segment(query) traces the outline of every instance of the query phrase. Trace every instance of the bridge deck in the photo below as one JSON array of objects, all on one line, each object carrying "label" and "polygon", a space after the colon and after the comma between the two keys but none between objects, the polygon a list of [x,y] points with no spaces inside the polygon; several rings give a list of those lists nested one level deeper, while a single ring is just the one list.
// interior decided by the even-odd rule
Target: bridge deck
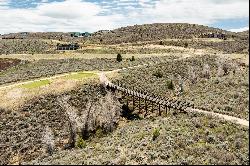
[{"label": "bridge deck", "polygon": [[[177,99],[172,99],[166,98],[168,99],[162,99],[161,97],[157,97],[150,95],[144,93],[140,91],[140,92],[132,90],[125,88],[118,84],[119,85],[116,85],[112,83],[107,83],[106,86],[107,88],[112,90],[115,91],[119,91],[124,93],[128,95],[133,97],[133,105],[134,103],[134,97],[140,98],[139,99],[139,104],[140,102],[141,104],[140,99],[144,99],[145,101],[145,106],[147,111],[147,101],[160,105],[159,106],[160,109],[160,106],[164,106],[167,108],[172,108],[180,110],[184,110],[188,108],[189,107],[193,108],[194,106],[194,105],[186,101],[176,100]],[[140,105],[139,107],[141,107]]]}]

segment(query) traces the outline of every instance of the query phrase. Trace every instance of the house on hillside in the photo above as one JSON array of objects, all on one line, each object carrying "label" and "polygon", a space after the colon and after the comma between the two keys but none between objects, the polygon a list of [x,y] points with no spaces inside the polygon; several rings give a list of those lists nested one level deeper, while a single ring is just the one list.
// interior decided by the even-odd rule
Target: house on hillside
[{"label": "house on hillside", "polygon": [[28,35],[28,32],[20,32],[20,35],[24,35],[24,36]]},{"label": "house on hillside", "polygon": [[20,38],[26,38],[27,37],[29,33],[27,32],[20,32]]},{"label": "house on hillside", "polygon": [[76,50],[80,48],[80,45],[78,43],[70,44],[62,44],[58,43],[56,49],[57,50]]},{"label": "house on hillside", "polygon": [[82,36],[87,37],[91,36],[91,33],[87,32],[86,32],[82,34]]},{"label": "house on hillside", "polygon": [[71,32],[71,37],[87,37],[91,36],[91,33],[87,32],[82,33],[78,32],[73,32],[72,34]]},{"label": "house on hillside", "polygon": [[225,40],[226,39],[226,35],[223,33],[215,33],[209,32],[211,33],[205,33],[200,36],[203,38],[213,38],[224,39]]},{"label": "house on hillside", "polygon": [[78,37],[82,34],[79,32],[73,32],[72,34],[71,32],[71,37]]}]

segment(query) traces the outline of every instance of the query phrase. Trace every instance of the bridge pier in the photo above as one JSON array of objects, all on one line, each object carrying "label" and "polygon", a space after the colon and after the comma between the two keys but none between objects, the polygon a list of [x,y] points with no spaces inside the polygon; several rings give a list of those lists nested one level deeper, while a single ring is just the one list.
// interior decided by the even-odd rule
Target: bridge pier
[{"label": "bridge pier", "polygon": [[146,110],[144,117],[146,117],[148,109],[147,111],[147,100],[145,98],[145,112]]},{"label": "bridge pier", "polygon": [[[134,91],[134,87],[133,86],[133,90],[129,90],[128,88],[124,86],[118,81],[117,83],[118,85],[112,84],[114,83],[109,83],[106,85],[106,89],[115,92],[117,91],[122,92],[123,100],[123,104],[125,102],[127,106],[127,108],[129,108],[129,104],[132,104],[132,108],[134,112],[137,106],[139,109],[139,113],[142,114],[142,112],[145,108],[145,112],[144,116],[145,118],[148,114],[149,113],[147,112],[151,110],[153,114],[155,110],[156,111],[155,113],[160,115],[161,116],[163,112],[165,111],[161,109],[161,107],[165,108],[166,115],[172,109],[181,111],[185,110],[185,108],[189,107],[193,107],[193,104],[192,104],[174,99],[170,99],[160,98],[156,96],[152,95],[147,95],[149,94],[141,91]],[[144,104],[142,106],[142,100],[144,100]],[[148,108],[151,103],[151,108],[148,110],[150,108]],[[126,101],[124,101],[125,98]]]},{"label": "bridge pier", "polygon": [[134,89],[133,87],[132,98],[133,102],[132,100],[133,104],[133,112],[135,108],[135,98],[134,93]]},{"label": "bridge pier", "polygon": [[141,113],[141,98],[139,96],[139,113]]},{"label": "bridge pier", "polygon": [[126,100],[126,104],[128,108],[129,106],[129,95],[127,95]]},{"label": "bridge pier", "polygon": [[159,103],[159,114],[161,117],[161,105]]}]

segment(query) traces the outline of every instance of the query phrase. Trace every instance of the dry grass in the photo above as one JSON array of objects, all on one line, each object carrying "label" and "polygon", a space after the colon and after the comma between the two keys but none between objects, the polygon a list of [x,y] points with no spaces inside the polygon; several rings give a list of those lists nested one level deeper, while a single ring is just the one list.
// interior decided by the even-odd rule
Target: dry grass
[{"label": "dry grass", "polygon": [[[54,54],[14,54],[4,55],[6,54],[1,55],[1,58],[15,58],[25,60],[34,61],[32,60],[49,59],[61,59],[80,58],[84,59],[105,58],[116,58],[116,54],[114,53],[113,54],[109,53],[105,53],[105,50],[111,49],[112,50],[116,50],[115,52],[124,51],[128,53],[121,55],[125,58],[130,58],[135,55],[135,58],[143,58],[155,56],[166,56],[174,54],[178,54],[177,52],[188,54],[197,54],[214,53],[214,51],[209,49],[202,49],[186,48],[178,46],[166,46],[153,43],[154,44],[132,45],[134,44],[118,45],[89,45],[85,46],[79,51],[83,51],[83,53],[80,53],[77,51],[67,51],[61,52]],[[155,50],[161,50],[160,53],[147,53],[149,54],[143,53],[130,53],[131,51],[134,52],[138,52],[138,50],[144,50],[142,49]],[[91,53],[84,53],[89,51],[92,50]]]},{"label": "dry grass", "polygon": [[[89,59],[102,58],[106,58],[110,59],[115,58],[117,54],[102,54],[86,53],[68,52],[64,52],[66,53],[50,54],[33,54],[35,55],[29,54],[19,54],[1,55],[0,59],[1,58],[13,58],[31,61],[43,59],[74,59],[72,58],[80,59],[78,58],[85,59]],[[160,56],[158,57],[172,55],[171,53],[163,53],[161,54],[123,54],[122,56],[125,58],[130,58],[133,56],[135,56],[135,58],[142,58],[153,57]]]},{"label": "dry grass", "polygon": [[[48,94],[57,94],[66,91],[71,90],[89,81],[94,80],[98,80],[96,74],[94,73],[87,72],[86,75],[79,77],[76,73],[70,74],[67,76],[63,76],[49,79],[48,77],[47,81],[51,82],[48,84],[41,84],[39,83],[39,87],[36,82],[42,82],[41,81],[37,81],[26,84],[25,83],[21,85],[19,84],[5,88],[1,88],[0,91],[1,98],[0,99],[0,107],[6,109],[17,109],[21,106],[27,101],[32,98],[35,97]],[[77,79],[75,79],[76,74],[77,75]],[[84,72],[79,72],[82,73]]]},{"label": "dry grass", "polygon": [[[101,138],[96,138],[88,142],[87,143],[87,147],[83,149],[68,151],[61,151],[50,157],[38,159],[29,163],[30,164],[70,164],[103,165],[142,165],[146,164],[159,165],[212,165],[249,164],[248,135],[248,129],[231,123],[197,113],[189,114],[168,115],[168,117],[161,117],[132,121],[126,125],[120,126],[111,134]],[[154,135],[154,128],[159,130],[158,136],[155,140],[151,139]]]}]

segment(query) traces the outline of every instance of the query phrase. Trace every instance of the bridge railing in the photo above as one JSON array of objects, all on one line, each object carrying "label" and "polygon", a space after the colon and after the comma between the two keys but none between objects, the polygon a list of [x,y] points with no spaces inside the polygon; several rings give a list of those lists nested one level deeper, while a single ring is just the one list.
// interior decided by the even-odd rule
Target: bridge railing
[{"label": "bridge railing", "polygon": [[[140,104],[140,99],[144,99],[147,102],[147,101],[152,102],[158,105],[159,105],[159,113],[161,113],[160,108],[162,106],[166,108],[167,111],[167,108],[171,108],[179,110],[184,111],[188,108],[194,108],[194,104],[191,103],[186,101],[174,99],[164,98],[152,95],[150,95],[141,91],[139,91],[131,90],[125,87],[120,86],[122,85],[117,85],[110,82],[109,81],[106,85],[106,88],[113,91],[119,91],[129,96],[132,96],[133,98],[133,108],[134,106],[134,97],[139,98],[139,105]],[[146,104],[146,112],[147,110],[147,103],[144,104]],[[138,107],[141,108],[141,105]]]}]

